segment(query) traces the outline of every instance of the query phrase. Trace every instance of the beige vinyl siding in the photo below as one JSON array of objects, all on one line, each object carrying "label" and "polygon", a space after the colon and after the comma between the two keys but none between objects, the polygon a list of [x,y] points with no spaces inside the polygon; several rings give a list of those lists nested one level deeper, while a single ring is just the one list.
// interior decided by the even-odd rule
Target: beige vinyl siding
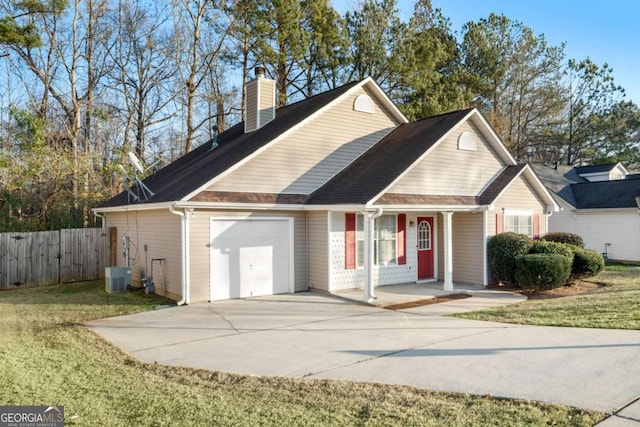
[{"label": "beige vinyl siding", "polygon": [[[154,281],[157,293],[162,294],[166,293],[173,298],[180,298],[182,285],[181,274],[181,219],[166,209],[158,210],[118,212],[105,213],[106,223],[106,228],[117,227],[117,266],[124,266],[125,264],[122,254],[124,250],[122,238],[127,234],[130,238],[130,263],[133,281],[139,284],[141,277],[151,274],[151,259],[165,258],[161,264],[154,262]],[[144,248],[145,243],[148,249],[145,255]]]},{"label": "beige vinyl siding", "polygon": [[309,194],[332,177],[373,145],[393,129],[398,124],[391,115],[378,104],[374,114],[353,111],[353,105],[356,97],[367,92],[363,88],[355,91],[326,111],[290,134],[210,187],[209,190],[222,191]]},{"label": "beige vinyl siding", "polygon": [[329,251],[328,222],[329,216],[328,212],[321,212],[311,211],[307,213],[308,229],[308,238],[309,258],[308,262],[309,274],[309,285],[311,288],[329,291]]},{"label": "beige vinyl siding", "polygon": [[260,118],[260,127],[263,126],[274,118],[275,104],[275,81],[268,79],[262,79],[260,83],[260,92],[259,109],[258,113]]},{"label": "beige vinyl siding", "polygon": [[258,89],[258,84],[252,84],[257,82],[252,82],[246,85],[246,91],[245,95],[246,99],[246,111],[245,128],[248,132],[257,129],[258,123],[258,116],[256,112],[258,108],[258,99],[257,95]]},{"label": "beige vinyl siding", "polygon": [[545,203],[539,198],[531,185],[530,185],[522,175],[513,181],[503,193],[494,203],[496,210],[501,210],[502,208],[511,209],[530,209],[539,214],[544,212]]},{"label": "beige vinyl siding", "polygon": [[488,219],[488,231],[490,236],[496,233],[496,225],[495,214],[503,214],[504,210],[529,210],[536,214],[540,215],[539,219],[540,235],[544,234],[547,230],[545,210],[546,205],[537,195],[532,186],[527,181],[522,175],[515,180],[511,184],[504,192],[494,203],[495,210],[490,212]]},{"label": "beige vinyl siding", "polygon": [[547,231],[547,216],[544,214],[546,206],[544,202],[538,197],[531,185],[530,185],[522,175],[516,179],[494,203],[495,211],[489,211],[487,226],[487,231],[489,236],[496,234],[496,214],[503,214],[504,210],[530,210],[535,214],[539,214],[539,232],[542,237]]},{"label": "beige vinyl siding", "polygon": [[[463,195],[474,196],[480,193],[484,186],[494,178],[503,167],[503,163],[489,143],[472,122],[466,121],[453,130],[431,153],[412,169],[387,191],[391,193],[410,194],[444,195]],[[473,132],[477,143],[476,151],[458,150],[458,138],[465,131]]]},{"label": "beige vinyl siding", "polygon": [[190,254],[191,264],[190,268],[191,302],[204,302],[210,299],[211,264],[210,243],[210,222],[212,217],[219,218],[238,219],[255,217],[260,218],[271,217],[294,218],[294,288],[295,292],[308,290],[307,269],[306,216],[304,212],[261,211],[257,212],[233,211],[195,210],[190,220]]},{"label": "beige vinyl siding", "polygon": [[569,210],[553,213],[549,219],[549,232],[560,231],[578,234],[583,238],[586,248],[594,250],[599,253],[605,252],[605,243],[611,243],[607,250],[610,260],[640,262],[640,216],[636,208],[621,210],[602,210],[602,212],[585,212]]},{"label": "beige vinyl siding", "polygon": [[454,283],[462,283],[482,285],[484,280],[484,228],[483,213],[454,213],[452,217],[452,229],[453,241],[452,245],[453,259],[453,279]]}]

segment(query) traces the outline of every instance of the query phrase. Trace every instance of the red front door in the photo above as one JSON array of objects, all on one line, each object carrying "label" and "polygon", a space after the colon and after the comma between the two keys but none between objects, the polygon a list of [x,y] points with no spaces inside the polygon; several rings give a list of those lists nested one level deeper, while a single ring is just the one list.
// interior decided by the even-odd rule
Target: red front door
[{"label": "red front door", "polygon": [[434,241],[433,237],[433,217],[418,217],[417,236],[418,264],[418,280],[429,279],[434,278],[434,256],[433,245]]}]

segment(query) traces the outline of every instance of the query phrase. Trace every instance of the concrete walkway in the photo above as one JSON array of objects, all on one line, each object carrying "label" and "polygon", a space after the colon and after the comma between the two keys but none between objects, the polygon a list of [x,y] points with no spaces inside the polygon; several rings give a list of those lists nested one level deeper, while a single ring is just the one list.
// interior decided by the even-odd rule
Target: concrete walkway
[{"label": "concrete walkway", "polygon": [[522,297],[502,292],[472,291],[474,297],[397,311],[392,311],[351,302],[331,296],[311,293],[253,298],[177,307],[96,321],[88,324],[94,331],[143,361],[245,374],[337,379],[408,385],[427,389],[554,402],[617,414],[603,422],[603,426],[640,425],[640,331],[634,331],[522,326],[451,318],[444,315],[517,302]]}]

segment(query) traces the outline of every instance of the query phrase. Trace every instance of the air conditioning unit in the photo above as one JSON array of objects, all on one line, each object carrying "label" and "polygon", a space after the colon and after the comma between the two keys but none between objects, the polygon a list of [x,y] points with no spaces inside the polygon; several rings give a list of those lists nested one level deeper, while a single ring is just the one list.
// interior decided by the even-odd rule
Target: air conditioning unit
[{"label": "air conditioning unit", "polygon": [[128,289],[126,288],[131,285],[131,269],[128,267],[106,267],[105,270],[105,291],[109,293],[115,293],[124,292]]}]

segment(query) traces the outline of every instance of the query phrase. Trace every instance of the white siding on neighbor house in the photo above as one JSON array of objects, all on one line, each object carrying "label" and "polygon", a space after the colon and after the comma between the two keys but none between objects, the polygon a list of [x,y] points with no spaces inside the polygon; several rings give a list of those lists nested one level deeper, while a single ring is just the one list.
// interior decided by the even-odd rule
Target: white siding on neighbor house
[{"label": "white siding on neighbor house", "polygon": [[392,115],[378,104],[374,114],[353,111],[353,105],[356,97],[368,91],[361,88],[316,118],[295,131],[208,188],[213,191],[259,192],[272,193],[309,194],[332,177],[373,145],[393,129],[397,124]]},{"label": "white siding on neighbor house", "polygon": [[[361,288],[364,282],[364,268],[345,269],[345,212],[330,212],[330,243],[331,247],[330,258],[330,287],[329,291],[333,292],[344,289]],[[416,268],[417,257],[416,244],[417,239],[416,228],[411,228],[407,225],[406,244],[407,263],[403,265],[383,266],[374,266],[374,286],[379,286],[415,282],[417,277]],[[416,215],[407,215],[407,224],[412,221],[416,221]],[[384,214],[392,214],[390,211]]]},{"label": "white siding on neighbor house", "polygon": [[[474,196],[480,193],[484,186],[497,175],[504,165],[493,148],[472,122],[468,121],[460,125],[425,158],[387,191],[391,193],[437,195],[463,195]],[[473,132],[477,143],[477,149],[474,151],[458,149],[458,138],[465,131]]]},{"label": "white siding on neighbor house", "polygon": [[[117,235],[118,255],[117,266],[124,266],[125,262],[122,254],[124,250],[122,238],[126,236],[130,236],[130,264],[134,281],[139,284],[140,278],[151,274],[151,259],[164,258],[162,263],[154,263],[153,277],[157,293],[164,295],[167,291],[172,298],[181,297],[181,219],[177,216],[170,213],[168,209],[156,210],[117,212],[105,213],[106,228],[117,227]],[[143,252],[145,243],[147,247],[147,253]]]},{"label": "white siding on neighbor house", "polygon": [[613,260],[640,262],[640,215],[635,207],[627,210],[615,210],[599,212],[584,212],[568,210],[554,213],[549,219],[549,232],[560,231],[578,234],[583,238],[586,248],[594,250],[600,253],[605,252],[605,243],[611,243],[607,250],[609,258]]},{"label": "white siding on neighbor house", "polygon": [[307,276],[307,253],[306,230],[306,216],[304,212],[265,211],[254,212],[238,211],[194,210],[190,220],[190,262],[191,302],[205,302],[210,300],[211,257],[210,246],[210,223],[211,217],[221,218],[238,219],[254,217],[285,217],[294,219],[294,291],[306,291],[308,287]]},{"label": "white siding on neighbor house", "polygon": [[315,289],[329,291],[329,244],[328,240],[329,226],[329,214],[325,211],[308,211],[307,216],[309,258],[308,262],[309,276],[309,287]]},{"label": "white siding on neighbor house", "polygon": [[482,285],[484,281],[484,247],[485,243],[484,234],[484,216],[482,212],[476,213],[454,213],[452,217],[453,263],[453,279],[454,283],[465,283],[469,284]]}]

